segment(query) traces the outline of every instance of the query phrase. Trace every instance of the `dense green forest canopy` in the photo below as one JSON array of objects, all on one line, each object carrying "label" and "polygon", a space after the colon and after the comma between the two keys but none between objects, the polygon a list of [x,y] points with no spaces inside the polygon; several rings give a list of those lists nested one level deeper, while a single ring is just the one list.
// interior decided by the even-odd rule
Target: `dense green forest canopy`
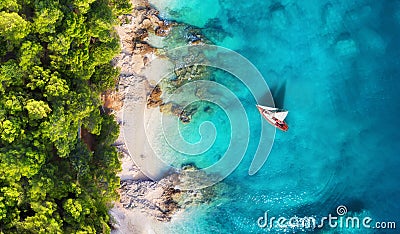
[{"label": "dense green forest canopy", "polygon": [[[108,212],[111,201],[117,198],[116,188],[120,185],[116,173],[120,167],[117,151],[112,145],[118,135],[118,126],[113,117],[102,112],[101,108],[100,94],[106,90],[115,88],[118,71],[111,66],[110,61],[119,51],[119,42],[113,27],[117,22],[117,16],[129,12],[131,7],[128,0],[0,0],[0,199],[0,233],[106,233],[110,231],[110,219]],[[79,129],[83,129],[92,135],[94,145],[88,146],[79,136]]]}]

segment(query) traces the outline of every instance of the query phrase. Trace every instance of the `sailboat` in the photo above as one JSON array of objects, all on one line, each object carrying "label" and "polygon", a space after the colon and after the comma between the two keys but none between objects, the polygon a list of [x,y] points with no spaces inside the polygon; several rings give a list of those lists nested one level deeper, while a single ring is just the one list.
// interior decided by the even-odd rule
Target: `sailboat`
[{"label": "sailboat", "polygon": [[286,122],[284,122],[285,119],[288,113],[288,111],[276,108],[259,105],[256,105],[256,106],[260,113],[270,124],[279,129],[283,131],[287,131],[288,130],[288,126]]}]

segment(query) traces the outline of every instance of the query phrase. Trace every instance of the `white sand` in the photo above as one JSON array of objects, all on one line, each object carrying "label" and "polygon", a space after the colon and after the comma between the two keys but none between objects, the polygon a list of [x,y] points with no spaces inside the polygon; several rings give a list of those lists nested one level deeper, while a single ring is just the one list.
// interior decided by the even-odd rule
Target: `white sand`
[{"label": "white sand", "polygon": [[[160,123],[150,123],[145,121],[144,114],[148,95],[154,85],[151,81],[161,73],[165,73],[165,69],[171,69],[162,64],[152,67],[155,69],[145,69],[145,63],[144,58],[147,58],[146,64],[157,58],[153,53],[143,54],[133,53],[133,36],[140,26],[139,20],[143,19],[142,13],[135,11],[130,17],[131,22],[118,27],[116,29],[119,35],[122,46],[122,52],[119,57],[115,59],[115,65],[121,69],[120,82],[118,89],[124,98],[124,106],[122,110],[116,113],[117,119],[122,123],[120,136],[118,140],[119,149],[123,151],[122,164],[122,171],[118,174],[122,181],[137,181],[148,180],[149,177],[157,179],[162,178],[169,167],[156,158],[148,142],[145,131],[145,124],[155,128],[150,128],[151,137],[155,136],[160,126]],[[165,223],[155,220],[155,218],[137,207],[125,208],[120,202],[116,202],[114,206],[110,211],[112,218],[115,222],[115,229],[111,233],[162,233],[165,227]],[[150,192],[146,193],[144,199],[150,203],[160,198],[163,193],[162,187],[156,187]],[[158,45],[162,45],[162,40],[153,35],[148,41]],[[133,6],[143,6],[144,4],[142,0],[132,0]],[[138,187],[142,184],[138,182]]]},{"label": "white sand", "polygon": [[116,229],[111,232],[113,234],[126,234],[130,233],[139,234],[149,234],[156,233],[155,228],[158,224],[153,220],[147,217],[138,210],[128,210],[117,204],[113,209],[110,210],[110,214],[112,215],[116,222]]},{"label": "white sand", "polygon": [[[122,122],[121,131],[118,141],[122,145],[123,157],[121,160],[122,166],[122,170],[119,174],[121,181],[132,180],[148,180],[149,175],[153,178],[161,178],[165,170],[165,165],[156,160],[152,160],[152,151],[148,145],[146,136],[144,130],[144,111],[150,87],[149,82],[142,74],[144,67],[143,56],[131,53],[125,49],[127,47],[126,43],[132,41],[129,33],[132,29],[133,25],[126,25],[116,29],[120,36],[123,47],[122,53],[116,61],[116,66],[121,67],[121,75],[120,79],[119,90],[125,98],[123,109],[116,113],[118,120]],[[116,224],[115,229],[111,232],[116,234],[123,233],[156,233],[155,229],[161,230],[162,223],[147,215],[138,208],[125,209],[120,202],[116,202],[113,209],[109,211]],[[162,190],[155,190],[155,192],[146,195],[147,200],[151,200],[161,196]],[[146,54],[147,58],[154,59],[154,54]]]}]

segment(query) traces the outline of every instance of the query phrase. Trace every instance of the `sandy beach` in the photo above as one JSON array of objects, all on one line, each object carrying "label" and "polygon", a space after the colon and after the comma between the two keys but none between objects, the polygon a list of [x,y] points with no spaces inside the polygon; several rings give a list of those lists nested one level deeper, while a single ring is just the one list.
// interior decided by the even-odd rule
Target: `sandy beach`
[{"label": "sandy beach", "polygon": [[[122,183],[129,182],[141,187],[147,188],[148,177],[139,169],[138,164],[148,163],[149,165],[153,165],[147,173],[160,177],[162,176],[163,166],[150,161],[145,155],[149,155],[149,151],[146,145],[147,140],[144,131],[144,121],[143,117],[148,95],[151,87],[148,80],[142,73],[146,63],[154,57],[154,49],[146,44],[136,45],[133,41],[137,38],[142,37],[137,32],[146,28],[150,30],[162,22],[157,18],[156,11],[148,7],[146,1],[135,0],[132,1],[134,8],[132,15],[126,15],[124,19],[127,22],[116,28],[121,41],[122,51],[120,55],[114,60],[115,66],[121,69],[120,80],[118,88],[118,92],[124,104],[123,108],[115,113],[121,125],[120,132],[120,136],[116,144],[122,154],[121,162],[122,164],[122,170],[119,174]],[[116,202],[110,213],[115,223],[113,233],[155,233],[153,230],[157,227],[159,222],[151,216],[145,214],[140,208],[134,209],[129,209],[120,202]],[[136,196],[152,204],[156,198],[160,198],[163,192],[161,187],[153,188],[152,192],[144,191]],[[128,143],[134,145],[129,151],[126,146]],[[135,163],[133,158],[143,160]],[[120,191],[121,197],[125,195]]]}]

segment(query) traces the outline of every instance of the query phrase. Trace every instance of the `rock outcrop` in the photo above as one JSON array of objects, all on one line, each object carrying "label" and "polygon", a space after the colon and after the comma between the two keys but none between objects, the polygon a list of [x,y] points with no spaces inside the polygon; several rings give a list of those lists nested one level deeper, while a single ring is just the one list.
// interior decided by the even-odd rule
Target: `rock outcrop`
[{"label": "rock outcrop", "polygon": [[121,197],[121,201],[120,201],[124,208],[129,209],[139,209],[149,217],[151,217],[159,221],[166,222],[170,221],[173,215],[189,206],[206,203],[211,201],[213,196],[213,188],[211,188],[200,190],[189,190],[183,191],[176,188],[176,185],[180,183],[180,175],[176,174],[172,174],[158,181],[137,181],[131,180],[122,182],[120,191]]}]

